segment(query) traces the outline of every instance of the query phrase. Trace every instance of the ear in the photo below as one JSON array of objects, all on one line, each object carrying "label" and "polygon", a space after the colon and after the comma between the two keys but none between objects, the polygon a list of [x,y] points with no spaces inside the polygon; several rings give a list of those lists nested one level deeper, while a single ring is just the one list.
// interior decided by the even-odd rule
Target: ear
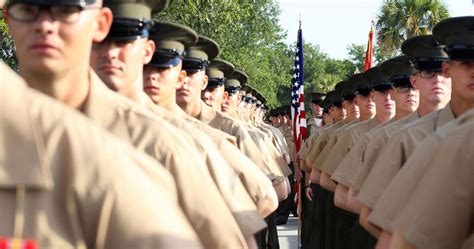
[{"label": "ear", "polygon": [[238,93],[237,100],[239,103],[242,101],[242,96],[243,98],[242,94]]},{"label": "ear", "polygon": [[154,52],[156,48],[155,42],[153,40],[147,39],[146,42],[144,50],[144,54],[143,63],[144,65],[148,64],[151,60],[153,56]]},{"label": "ear", "polygon": [[224,91],[223,95],[223,99],[226,100],[229,98],[229,93],[226,91]]},{"label": "ear", "polygon": [[417,77],[415,75],[411,75],[409,78],[410,81],[414,89],[418,89],[417,84]]},{"label": "ear", "polygon": [[205,75],[203,81],[203,85],[202,83],[201,89],[202,91],[205,90],[208,84],[208,77],[209,76]]},{"label": "ear", "polygon": [[183,86],[185,79],[187,75],[187,72],[185,70],[181,70],[178,76],[178,79],[177,83],[176,88],[177,89]]},{"label": "ear", "polygon": [[96,26],[96,30],[94,31],[93,38],[93,42],[98,43],[102,42],[106,37],[111,27],[113,19],[113,15],[111,10],[105,7],[100,9],[95,22]]},{"label": "ear", "polygon": [[450,71],[450,66],[451,66],[449,62],[445,61],[443,62],[442,63],[442,72],[444,77],[449,78],[450,78],[450,74],[449,69]]}]

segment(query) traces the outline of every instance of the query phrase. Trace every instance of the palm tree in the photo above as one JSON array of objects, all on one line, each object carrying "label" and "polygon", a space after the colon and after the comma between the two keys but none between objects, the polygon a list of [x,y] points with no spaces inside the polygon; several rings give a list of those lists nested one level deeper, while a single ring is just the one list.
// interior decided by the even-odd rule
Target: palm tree
[{"label": "palm tree", "polygon": [[381,8],[376,25],[377,37],[377,43],[385,53],[393,53],[398,51],[403,41],[413,36],[430,34],[433,27],[440,21],[450,16],[449,15],[446,4],[439,0],[385,0]]}]

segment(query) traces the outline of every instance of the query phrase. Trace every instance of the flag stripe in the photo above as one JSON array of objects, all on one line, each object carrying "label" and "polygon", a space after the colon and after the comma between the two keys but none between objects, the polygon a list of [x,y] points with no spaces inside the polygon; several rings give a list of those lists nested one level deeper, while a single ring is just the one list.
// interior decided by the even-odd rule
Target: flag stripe
[{"label": "flag stripe", "polygon": [[291,103],[292,125],[293,133],[296,149],[298,152],[300,148],[302,143],[306,137],[306,121],[304,103],[304,56],[302,34],[301,24],[298,31],[297,43],[294,64],[293,70],[292,89],[291,95],[292,95]]}]

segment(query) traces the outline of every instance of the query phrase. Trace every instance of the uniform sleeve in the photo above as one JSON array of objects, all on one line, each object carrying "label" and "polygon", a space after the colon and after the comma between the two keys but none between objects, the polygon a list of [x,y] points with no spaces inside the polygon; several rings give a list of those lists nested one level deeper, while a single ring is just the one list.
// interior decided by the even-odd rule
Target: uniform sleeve
[{"label": "uniform sleeve", "polygon": [[362,163],[361,160],[367,144],[369,138],[366,136],[361,136],[349,152],[344,158],[332,176],[332,179],[348,187],[352,187],[355,181],[355,178],[359,169],[360,169]]},{"label": "uniform sleeve", "polygon": [[474,225],[474,183],[473,178],[474,174],[473,151],[474,145],[473,124],[468,131],[461,131],[451,135],[444,141],[438,149],[433,151],[433,159],[430,166],[421,179],[419,185],[413,193],[396,220],[395,225],[405,236],[409,242],[421,248],[445,249],[450,248],[460,248],[464,241],[472,234]]},{"label": "uniform sleeve", "polygon": [[321,167],[321,171],[322,171],[330,175],[332,175],[333,174],[340,163],[347,154],[348,152],[347,148],[348,148],[351,138],[350,132],[348,131],[347,131],[342,134],[341,134],[340,138],[334,146],[330,153],[328,155]]},{"label": "uniform sleeve", "polygon": [[358,199],[367,206],[373,208],[387,186],[399,170],[403,160],[402,133],[399,132],[393,136],[384,147],[380,154],[362,187],[358,196]]}]

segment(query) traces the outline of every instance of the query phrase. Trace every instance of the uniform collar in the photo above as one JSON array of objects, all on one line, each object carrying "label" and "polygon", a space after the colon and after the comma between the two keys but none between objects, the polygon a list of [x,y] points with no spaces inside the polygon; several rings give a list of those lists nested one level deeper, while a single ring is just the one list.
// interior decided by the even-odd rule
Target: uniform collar
[{"label": "uniform collar", "polygon": [[442,126],[455,119],[454,114],[451,108],[451,104],[450,103],[446,105],[446,107],[440,110],[439,111],[438,116],[435,121],[435,129],[436,129]]},{"label": "uniform collar", "polygon": [[[46,157],[46,146],[43,139],[40,125],[35,118],[38,112],[45,112],[38,107],[36,92],[28,88],[22,79],[0,61],[0,69],[3,78],[0,82],[1,89],[0,94],[0,123],[1,127],[0,152],[0,186],[3,188],[15,188],[19,185],[23,185],[28,188],[48,189],[52,189],[53,185],[52,176],[49,164]],[[46,98],[46,96],[37,96]]]},{"label": "uniform collar", "polygon": [[206,124],[208,124],[214,119],[216,115],[216,111],[214,110],[203,102],[201,100],[201,112],[198,117],[199,118],[197,119]]}]

